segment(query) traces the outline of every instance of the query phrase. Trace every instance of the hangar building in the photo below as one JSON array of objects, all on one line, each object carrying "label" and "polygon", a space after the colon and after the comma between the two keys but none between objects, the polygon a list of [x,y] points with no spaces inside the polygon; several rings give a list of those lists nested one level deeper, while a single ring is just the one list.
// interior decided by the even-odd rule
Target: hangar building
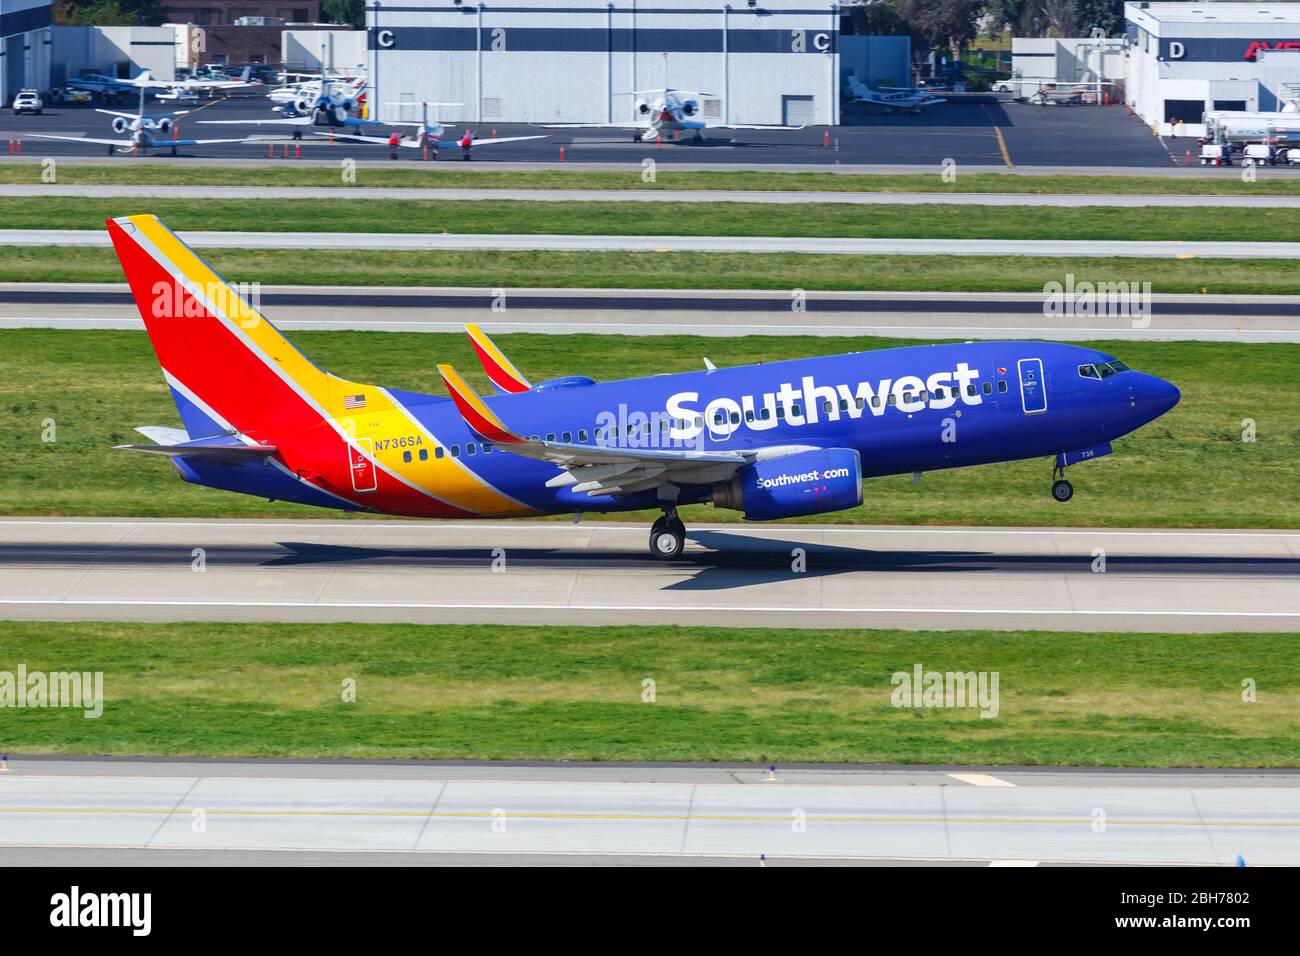
[{"label": "hangar building", "polygon": [[373,0],[367,4],[367,56],[372,114],[385,119],[413,119],[421,102],[456,104],[436,107],[437,118],[447,121],[485,121],[629,123],[636,120],[636,91],[669,87],[701,93],[702,117],[723,122],[754,124],[834,124],[839,122],[840,86],[838,47],[841,14],[838,4],[827,0],[515,0],[497,6],[471,0]]},{"label": "hangar building", "polygon": [[28,87],[43,90],[49,86],[52,0],[0,0],[0,79],[0,103],[8,107],[19,90]]},{"label": "hangar building", "polygon": [[1147,123],[1201,123],[1203,113],[1212,110],[1276,111],[1300,94],[1300,73],[1296,69],[1300,52],[1300,4],[1283,2],[1268,4],[1213,2],[1129,2],[1125,7],[1129,53],[1128,103]]}]

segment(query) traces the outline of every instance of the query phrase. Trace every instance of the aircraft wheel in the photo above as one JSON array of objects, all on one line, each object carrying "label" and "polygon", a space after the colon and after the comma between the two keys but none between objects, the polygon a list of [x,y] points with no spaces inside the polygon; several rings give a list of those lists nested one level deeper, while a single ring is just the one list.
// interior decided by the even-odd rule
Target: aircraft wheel
[{"label": "aircraft wheel", "polygon": [[693,137],[693,141],[695,144],[699,144],[703,142],[703,138],[701,134],[697,132]]},{"label": "aircraft wheel", "polygon": [[1051,489],[1052,497],[1058,502],[1064,503],[1069,501],[1073,496],[1073,488],[1071,484],[1068,480],[1061,479],[1054,482]]},{"label": "aircraft wheel", "polygon": [[678,518],[665,515],[656,521],[652,527],[649,542],[650,553],[655,559],[667,561],[674,560],[681,556],[684,549],[684,525]]}]

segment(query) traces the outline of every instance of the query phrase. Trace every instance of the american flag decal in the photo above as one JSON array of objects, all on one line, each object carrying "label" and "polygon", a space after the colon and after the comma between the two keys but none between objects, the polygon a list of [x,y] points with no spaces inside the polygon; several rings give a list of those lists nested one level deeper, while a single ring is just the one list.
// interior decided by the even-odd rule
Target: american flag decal
[{"label": "american flag decal", "polygon": [[353,409],[364,408],[366,405],[366,398],[364,394],[356,395],[345,395],[344,400],[344,409]]}]

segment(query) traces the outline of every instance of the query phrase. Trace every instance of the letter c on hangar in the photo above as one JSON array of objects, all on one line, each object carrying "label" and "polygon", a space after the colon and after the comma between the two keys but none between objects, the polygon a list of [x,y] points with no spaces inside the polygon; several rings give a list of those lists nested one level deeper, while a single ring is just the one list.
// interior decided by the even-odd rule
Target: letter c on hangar
[{"label": "letter c on hangar", "polygon": [[830,35],[825,32],[814,34],[813,41],[814,49],[819,52],[827,52],[830,47]]},{"label": "letter c on hangar", "polygon": [[379,47],[384,48],[392,48],[395,44],[395,37],[393,31],[388,29],[383,29],[376,32],[376,42]]}]

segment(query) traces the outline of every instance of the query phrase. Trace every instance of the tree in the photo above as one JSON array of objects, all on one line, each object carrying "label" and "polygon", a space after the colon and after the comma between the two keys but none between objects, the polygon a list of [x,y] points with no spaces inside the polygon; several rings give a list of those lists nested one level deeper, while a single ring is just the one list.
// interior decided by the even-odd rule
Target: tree
[{"label": "tree", "polygon": [[365,0],[322,0],[321,5],[322,18],[327,22],[343,24],[349,24],[358,29],[365,28]]},{"label": "tree", "polygon": [[57,0],[54,6],[54,22],[63,25],[117,26],[160,25],[167,19],[161,0]]},{"label": "tree", "polygon": [[982,4],[979,0],[898,0],[897,8],[900,18],[909,24],[913,37],[919,39],[929,49],[948,48],[955,56],[964,43],[974,38],[976,30],[975,18]]}]

